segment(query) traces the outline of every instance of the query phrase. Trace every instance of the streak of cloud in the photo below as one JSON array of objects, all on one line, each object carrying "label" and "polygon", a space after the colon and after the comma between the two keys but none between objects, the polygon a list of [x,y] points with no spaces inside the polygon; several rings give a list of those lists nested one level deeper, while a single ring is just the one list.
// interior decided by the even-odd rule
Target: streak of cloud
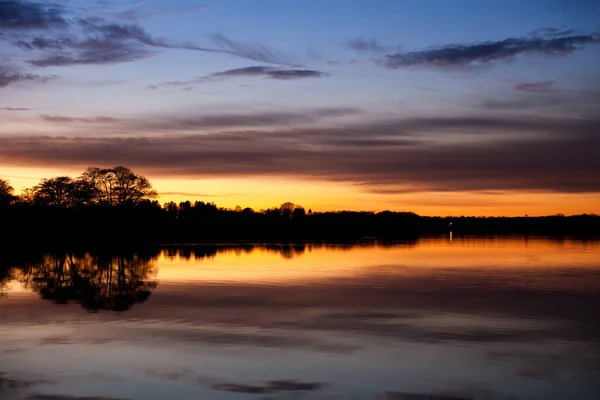
[{"label": "streak of cloud", "polygon": [[[40,136],[0,136],[0,160],[13,165],[27,165],[36,164],[77,167],[93,164],[123,164],[149,171],[156,176],[186,176],[205,177],[282,176],[304,177],[361,183],[367,188],[402,188],[398,192],[415,191],[516,190],[573,193],[600,193],[600,177],[594,172],[600,170],[600,158],[596,155],[600,144],[600,121],[596,118],[533,119],[516,115],[503,117],[414,118],[374,122],[336,128],[309,128],[208,132],[202,130],[210,125],[194,120],[151,120],[123,125],[132,137],[94,137],[93,127],[81,128],[81,135],[60,137]],[[290,120],[288,115],[255,119],[255,127],[264,118],[271,125]],[[223,121],[220,117],[210,121],[216,126],[233,123],[226,117]],[[179,134],[162,134],[158,132],[175,132],[179,129]],[[156,134],[149,136],[149,129],[155,129]],[[107,132],[103,125],[97,132]]]},{"label": "streak of cloud", "polygon": [[29,30],[48,29],[67,26],[67,21],[64,16],[65,11],[63,7],[54,3],[48,3],[13,0],[3,0],[0,5],[0,31],[17,30]]},{"label": "streak of cloud", "polygon": [[508,62],[520,55],[535,54],[553,56],[565,56],[586,46],[600,43],[600,36],[588,34],[574,34],[569,31],[558,31],[551,34],[526,36],[501,40],[469,44],[452,44],[415,51],[402,53],[387,54],[377,62],[384,67],[391,69],[422,68],[435,68],[440,69],[461,68],[485,65],[500,61]]},{"label": "streak of cloud", "polygon": [[154,118],[132,119],[121,119],[105,116],[83,117],[74,117],[59,115],[41,115],[40,118],[47,123],[66,125],[91,124],[113,125],[117,128],[126,129],[132,132],[137,132],[141,129],[148,132],[157,131],[192,131],[200,129],[226,128],[237,127],[263,127],[282,125],[313,123],[326,118],[344,117],[350,115],[356,115],[362,112],[360,109],[347,107],[316,108],[290,112],[280,111],[249,113],[227,113],[208,115],[169,116],[164,117],[160,116]]},{"label": "streak of cloud", "polygon": [[369,39],[360,37],[350,40],[343,45],[343,47],[359,52],[364,52],[377,53],[386,51],[387,47],[380,44],[377,39],[371,38]]},{"label": "streak of cloud", "polygon": [[211,35],[211,39],[219,49],[226,53],[256,61],[269,63],[273,64],[290,65],[290,63],[284,60],[282,56],[276,53],[272,50],[263,45],[246,43],[234,40],[219,33],[215,33]]},{"label": "streak of cloud", "polygon": [[525,82],[514,85],[514,90],[519,91],[537,93],[548,93],[552,92],[556,90],[555,81],[540,81],[538,82]]},{"label": "streak of cloud", "polygon": [[46,122],[55,123],[107,123],[118,122],[119,119],[104,116],[100,116],[88,118],[80,118],[60,116],[42,115],[42,119]]},{"label": "streak of cloud", "polygon": [[[75,17],[63,6],[56,6],[51,3],[16,1],[2,1],[0,13],[0,40],[7,41],[20,48],[37,56],[28,62],[37,67],[102,64],[111,64],[135,61],[152,56],[155,52],[148,49],[181,49],[204,52],[229,54],[238,57],[275,64],[287,64],[282,57],[263,45],[245,43],[228,38],[221,34],[212,34],[211,39],[217,47],[202,46],[197,44],[178,42],[152,36],[141,26],[131,21],[137,19],[135,7],[128,10],[130,18],[115,18],[130,21],[122,24],[106,18],[111,14],[94,13]],[[168,8],[172,12],[182,12],[193,9],[198,9],[198,4],[179,8]]]},{"label": "streak of cloud", "polygon": [[148,89],[157,89],[166,86],[183,86],[213,82],[231,78],[250,77],[260,77],[279,80],[290,80],[310,78],[318,78],[327,77],[328,74],[318,70],[310,69],[279,68],[267,66],[250,66],[218,72],[192,79],[183,81],[173,81],[150,85]]},{"label": "streak of cloud", "polygon": [[261,383],[248,384],[227,382],[220,382],[216,383],[211,386],[213,389],[218,390],[239,393],[262,393],[285,392],[315,391],[327,385],[319,382],[305,382],[293,380],[278,380]]},{"label": "streak of cloud", "polygon": [[0,65],[0,88],[6,87],[13,84],[30,82],[31,83],[37,82],[38,83],[44,83],[52,79],[56,78],[56,76],[44,76],[30,73],[26,72],[22,72],[16,68],[5,66]]}]

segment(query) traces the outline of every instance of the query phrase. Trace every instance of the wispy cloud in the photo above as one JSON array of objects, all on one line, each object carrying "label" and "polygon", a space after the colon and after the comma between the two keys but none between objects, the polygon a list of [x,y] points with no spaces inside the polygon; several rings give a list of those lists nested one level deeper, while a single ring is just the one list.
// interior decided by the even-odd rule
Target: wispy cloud
[{"label": "wispy cloud", "polygon": [[600,158],[596,156],[600,143],[599,121],[597,117],[583,118],[529,118],[516,115],[477,117],[470,116],[414,118],[367,122],[335,128],[304,128],[260,129],[237,131],[212,131],[204,128],[223,125],[255,126],[266,123],[274,125],[288,121],[303,121],[296,116],[281,115],[257,117],[248,121],[220,116],[213,119],[161,119],[116,124],[115,131],[126,130],[131,136],[97,136],[107,132],[107,127],[82,126],[78,135],[61,137],[0,136],[0,159],[15,165],[39,164],[78,167],[93,164],[125,164],[151,172],[155,176],[283,176],[308,177],[362,183],[369,187],[397,189],[402,191],[535,190],[562,192],[600,192],[600,177],[594,172],[600,169]]},{"label": "wispy cloud", "polygon": [[469,44],[452,44],[430,48],[423,50],[401,53],[387,54],[377,62],[386,68],[399,69],[423,67],[434,68],[459,68],[479,66],[499,61],[510,61],[519,55],[536,54],[555,56],[564,56],[582,48],[586,46],[600,43],[600,37],[596,35],[584,34],[574,34],[570,31],[556,31],[558,32],[531,35],[523,37]]},{"label": "wispy cloud", "polygon": [[63,116],[47,115],[42,115],[41,117],[45,122],[56,123],[68,123],[66,124],[75,123],[83,123],[87,124],[98,123],[110,123],[117,122],[120,120],[115,118],[103,116],[99,116],[87,118],[80,118]]},{"label": "wispy cloud", "polygon": [[229,77],[252,76],[260,76],[275,79],[285,80],[290,79],[315,78],[328,76],[326,74],[318,70],[306,69],[291,69],[277,68],[262,66],[253,66],[236,69],[228,70],[209,75],[212,77]]},{"label": "wispy cloud", "polygon": [[350,40],[343,45],[343,47],[356,51],[360,52],[364,52],[377,53],[386,51],[388,48],[379,43],[378,39],[372,38],[364,38],[361,37]]},{"label": "wispy cloud", "polygon": [[432,393],[394,392],[390,391],[381,393],[376,396],[375,400],[473,400],[472,395],[463,393],[457,394],[455,393],[449,394]]},{"label": "wispy cloud", "polygon": [[69,395],[43,394],[36,394],[28,397],[27,396],[27,400],[125,400],[127,399],[100,396],[86,397],[73,396]]},{"label": "wispy cloud", "polygon": [[210,36],[216,46],[224,52],[256,61],[282,65],[291,64],[281,55],[263,45],[246,43],[234,40],[219,33],[215,33]]},{"label": "wispy cloud", "polygon": [[575,114],[583,116],[592,116],[598,114],[600,107],[600,91],[593,89],[586,89],[565,87],[557,85],[554,81],[542,81],[538,82],[525,82],[512,85],[513,93],[505,96],[495,96],[482,102],[482,108],[493,110],[529,111],[533,109],[545,109],[550,110],[555,115],[564,115]]},{"label": "wispy cloud", "polygon": [[289,80],[311,78],[318,78],[327,77],[328,74],[318,70],[310,69],[303,69],[287,68],[264,66],[252,66],[217,72],[189,80],[179,81],[174,81],[166,82],[149,86],[150,89],[157,89],[163,86],[183,86],[218,81],[226,79],[242,77],[260,77],[281,80]]},{"label": "wispy cloud", "polygon": [[263,393],[286,392],[313,391],[326,386],[325,384],[320,382],[305,382],[294,380],[277,380],[260,383],[253,383],[249,384],[243,383],[221,382],[213,384],[211,387],[216,390],[240,393]]},{"label": "wispy cloud", "polygon": [[67,125],[85,124],[112,125],[118,129],[125,129],[135,133],[144,130],[148,132],[181,131],[196,131],[204,129],[244,127],[256,127],[283,126],[310,123],[314,123],[325,118],[332,118],[358,114],[362,112],[360,109],[348,107],[333,107],[329,108],[311,108],[287,112],[283,111],[226,113],[207,115],[165,116],[157,116],[150,118],[134,119],[121,119],[105,116],[83,117],[74,117],[59,115],[40,115],[41,120],[49,123]]},{"label": "wispy cloud", "polygon": [[0,5],[0,31],[17,30],[31,30],[48,29],[60,27],[64,27],[68,24],[64,16],[65,11],[63,7],[55,3],[48,3],[14,0],[3,0]]},{"label": "wispy cloud", "polygon": [[44,76],[36,74],[26,72],[22,72],[18,69],[13,67],[0,65],[0,88],[6,87],[10,85],[18,83],[31,82],[44,83],[52,79],[56,78],[56,76]]},{"label": "wispy cloud", "polygon": [[145,2],[122,7],[105,10],[107,9],[103,9],[98,11],[92,11],[87,14],[102,17],[109,17],[126,21],[135,21],[156,16],[162,16],[168,14],[180,14],[198,11],[204,9],[206,6],[202,4],[193,4],[180,6],[174,5],[163,6],[150,4],[150,2]]},{"label": "wispy cloud", "polygon": [[514,85],[514,90],[526,92],[541,93],[549,93],[554,91],[557,89],[554,81],[540,81],[536,82],[525,82]]},{"label": "wispy cloud", "polygon": [[18,108],[12,107],[2,107],[0,110],[5,111],[30,111],[34,110],[30,108],[24,108],[16,107]]},{"label": "wispy cloud", "polygon": [[[277,64],[288,64],[281,55],[263,45],[245,43],[228,38],[221,34],[209,35],[214,47],[187,42],[178,42],[152,36],[141,26],[133,22],[138,16],[134,7],[125,11],[129,17],[123,18],[123,14],[100,13],[76,14],[61,6],[49,3],[12,0],[3,2],[0,17],[0,29],[6,34],[0,34],[0,40],[5,40],[22,49],[35,55],[29,62],[32,66],[41,67],[98,64],[110,64],[136,61],[153,55],[157,49],[184,49],[192,51],[227,54],[252,60]],[[168,8],[169,12],[181,12],[191,9],[198,9],[198,4],[181,8]],[[122,24],[122,19],[129,21]]]}]

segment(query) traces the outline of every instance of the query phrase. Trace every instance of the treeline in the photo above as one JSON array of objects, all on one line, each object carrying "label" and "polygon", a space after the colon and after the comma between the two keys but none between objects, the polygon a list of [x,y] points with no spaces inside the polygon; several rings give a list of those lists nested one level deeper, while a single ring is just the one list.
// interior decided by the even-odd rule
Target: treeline
[{"label": "treeline", "polygon": [[7,241],[54,245],[58,244],[121,243],[125,245],[137,243],[182,243],[233,240],[352,240],[368,238],[387,239],[410,239],[423,234],[462,233],[485,234],[529,234],[589,236],[600,235],[600,216],[594,215],[531,217],[423,217],[411,212],[357,212],[351,211],[317,212],[289,202],[276,207],[258,211],[248,208],[225,209],[203,201],[160,204],[156,199],[157,195],[148,179],[122,166],[105,169],[90,167],[77,178],[65,176],[46,179],[16,195],[8,181],[0,179],[0,224]]}]

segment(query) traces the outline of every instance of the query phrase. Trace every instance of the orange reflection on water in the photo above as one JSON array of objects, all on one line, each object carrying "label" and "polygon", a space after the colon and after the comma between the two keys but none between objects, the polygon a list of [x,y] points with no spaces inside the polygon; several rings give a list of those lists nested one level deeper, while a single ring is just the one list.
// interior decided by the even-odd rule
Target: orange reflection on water
[{"label": "orange reflection on water", "polygon": [[287,284],[382,274],[398,276],[430,274],[440,270],[473,269],[480,271],[519,270],[593,269],[598,267],[598,256],[600,252],[600,242],[588,242],[572,240],[551,240],[540,238],[529,239],[519,238],[462,238],[437,237],[423,239],[410,243],[405,242],[389,243],[378,242],[361,245],[305,244],[293,246],[279,246],[238,248],[226,246],[217,246],[212,254],[205,256],[206,251],[200,249],[201,257],[195,257],[193,247],[190,253],[184,256],[176,249],[162,251],[157,261],[158,273],[157,279],[161,282],[189,281]]}]

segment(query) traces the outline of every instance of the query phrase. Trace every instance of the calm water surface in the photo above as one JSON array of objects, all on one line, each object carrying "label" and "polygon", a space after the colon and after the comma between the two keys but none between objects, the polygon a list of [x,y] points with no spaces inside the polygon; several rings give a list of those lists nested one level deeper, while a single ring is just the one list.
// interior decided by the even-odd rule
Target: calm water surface
[{"label": "calm water surface", "polygon": [[600,242],[590,241],[507,238],[442,238],[393,243],[273,245],[232,245],[159,248],[135,253],[51,253],[40,256],[13,254],[0,263],[0,351],[0,399],[61,400],[82,399],[298,399],[599,399],[600,391]]}]

